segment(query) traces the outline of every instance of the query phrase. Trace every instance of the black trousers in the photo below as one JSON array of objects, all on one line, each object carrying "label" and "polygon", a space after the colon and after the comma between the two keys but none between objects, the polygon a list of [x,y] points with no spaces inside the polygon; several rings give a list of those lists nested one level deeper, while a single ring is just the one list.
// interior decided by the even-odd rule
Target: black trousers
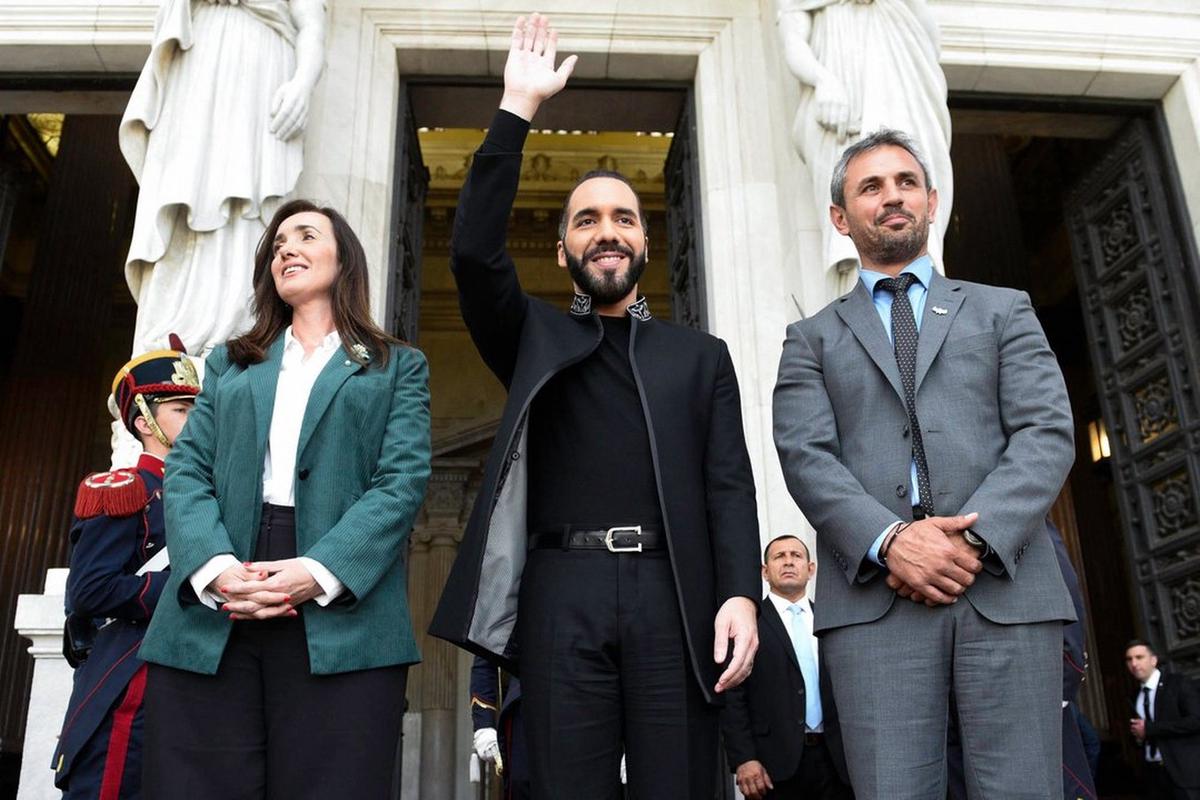
[{"label": "black trousers", "polygon": [[825,741],[816,744],[804,746],[800,763],[795,774],[784,780],[772,779],[775,788],[765,796],[771,800],[852,800],[853,794],[849,786],[843,783],[838,775],[828,748]]},{"label": "black trousers", "polygon": [[630,796],[636,800],[703,799],[714,796],[718,743],[717,710],[705,701],[690,667],[670,564],[665,550],[626,555],[594,551],[531,550],[521,581],[517,635],[524,716],[534,800],[607,800],[620,797],[619,762],[625,752]]},{"label": "black trousers", "polygon": [[[145,797],[175,800],[326,800],[337,796],[365,800],[390,800],[398,796],[399,747],[408,667],[398,666],[330,675],[311,675],[302,613],[293,619],[236,622],[216,675],[209,676],[151,663],[146,698]],[[270,560],[295,557],[295,535],[290,511],[271,506],[265,511],[255,559]]]}]

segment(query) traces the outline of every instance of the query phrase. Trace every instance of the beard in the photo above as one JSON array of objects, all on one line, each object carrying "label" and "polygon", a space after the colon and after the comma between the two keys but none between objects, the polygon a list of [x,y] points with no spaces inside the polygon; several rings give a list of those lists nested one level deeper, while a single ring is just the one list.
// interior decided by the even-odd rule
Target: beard
[{"label": "beard", "polygon": [[[909,212],[892,208],[885,210],[873,224],[852,231],[851,238],[862,256],[878,264],[909,264],[918,257],[927,244],[930,222],[928,213],[919,219]],[[898,213],[906,217],[912,224],[903,230],[893,231],[879,224],[882,219]]]},{"label": "beard", "polygon": [[[564,247],[564,252],[570,276],[582,292],[590,296],[595,304],[608,305],[623,300],[638,283],[647,263],[647,255],[645,249],[636,254],[629,246],[618,243],[593,246],[585,252],[582,258],[576,256]],[[628,258],[629,264],[625,271],[605,271],[597,273],[588,269],[585,264],[598,254],[605,252],[619,252]]]}]

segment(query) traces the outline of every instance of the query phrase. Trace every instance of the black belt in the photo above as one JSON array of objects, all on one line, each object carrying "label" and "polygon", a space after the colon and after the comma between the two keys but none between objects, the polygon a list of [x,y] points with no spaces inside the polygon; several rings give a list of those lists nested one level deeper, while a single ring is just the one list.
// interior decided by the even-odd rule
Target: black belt
[{"label": "black belt", "polygon": [[922,520],[926,518],[926,514],[921,506],[912,506],[912,516],[914,521]]},{"label": "black belt", "polygon": [[528,549],[597,550],[605,550],[616,553],[629,552],[640,552],[660,549],[665,546],[665,539],[657,529],[636,525],[594,529],[586,529],[567,526],[560,530],[531,533],[528,538]]}]

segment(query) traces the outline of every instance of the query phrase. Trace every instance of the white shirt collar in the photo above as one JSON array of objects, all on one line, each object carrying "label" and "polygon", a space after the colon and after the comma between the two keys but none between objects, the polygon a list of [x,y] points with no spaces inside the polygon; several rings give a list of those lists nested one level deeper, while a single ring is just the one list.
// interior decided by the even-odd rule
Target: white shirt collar
[{"label": "white shirt collar", "polygon": [[[293,329],[290,324],[284,331],[284,354],[297,349],[303,354],[303,346],[293,334]],[[341,344],[340,336],[336,328],[323,338],[317,349],[319,351],[326,351],[335,348]]]},{"label": "white shirt collar", "polygon": [[1160,670],[1156,668],[1142,685],[1143,688],[1149,688],[1152,692],[1156,691],[1161,678],[1161,674]]},{"label": "white shirt collar", "polygon": [[[788,621],[789,607],[793,604],[790,600],[777,594],[772,589],[767,596],[775,606],[781,617],[787,622]],[[799,604],[809,613],[811,613],[811,604],[806,594],[796,601]]]}]

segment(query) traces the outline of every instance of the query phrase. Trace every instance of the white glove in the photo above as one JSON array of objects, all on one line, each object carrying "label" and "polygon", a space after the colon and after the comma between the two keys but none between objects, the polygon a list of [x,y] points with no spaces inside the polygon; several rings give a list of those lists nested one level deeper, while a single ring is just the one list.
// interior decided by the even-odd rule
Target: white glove
[{"label": "white glove", "polygon": [[481,760],[499,763],[501,759],[496,728],[489,727],[479,729],[474,732],[473,745],[475,752]]},{"label": "white glove", "polygon": [[620,781],[623,785],[627,784],[626,756],[623,754],[620,762],[619,771]]}]

